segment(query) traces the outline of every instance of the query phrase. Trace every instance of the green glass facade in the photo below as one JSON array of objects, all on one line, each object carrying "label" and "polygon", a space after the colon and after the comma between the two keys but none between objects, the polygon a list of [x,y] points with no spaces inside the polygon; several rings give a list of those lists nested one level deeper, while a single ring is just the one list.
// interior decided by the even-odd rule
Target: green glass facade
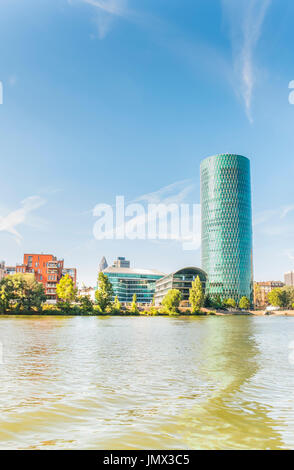
[{"label": "green glass facade", "polygon": [[163,273],[155,272],[141,272],[134,269],[109,267],[103,271],[108,277],[112,285],[113,291],[113,301],[116,295],[121,303],[131,303],[135,293],[137,296],[137,302],[141,304],[150,304],[152,303],[155,291],[155,282],[165,275]]},{"label": "green glass facade", "polygon": [[207,274],[206,293],[215,298],[219,296],[223,299],[232,298],[239,302],[241,297],[245,296],[253,302],[252,244],[252,220],[251,197],[250,162],[246,157],[232,154],[221,154],[204,159],[201,164],[201,200],[202,222],[202,268]]}]

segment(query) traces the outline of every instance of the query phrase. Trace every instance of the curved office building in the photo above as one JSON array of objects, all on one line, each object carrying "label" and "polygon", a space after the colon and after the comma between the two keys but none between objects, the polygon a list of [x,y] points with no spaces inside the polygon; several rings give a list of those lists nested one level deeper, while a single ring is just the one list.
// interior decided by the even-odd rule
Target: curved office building
[{"label": "curved office building", "polygon": [[198,275],[203,285],[203,289],[205,290],[206,278],[206,273],[202,270],[196,267],[187,267],[179,270],[175,272],[169,274],[156,281],[155,293],[154,297],[155,305],[160,305],[163,299],[168,292],[172,289],[176,289],[180,291],[182,295],[182,301],[187,302],[189,301],[190,290],[192,286],[192,283]]},{"label": "curved office building", "polygon": [[201,164],[201,200],[202,222],[202,268],[207,274],[206,293],[215,298],[219,296],[223,299],[232,298],[238,302],[242,296],[246,296],[252,303],[253,299],[252,252],[252,220],[251,199],[250,162],[246,157],[232,154],[221,154],[206,158]]}]

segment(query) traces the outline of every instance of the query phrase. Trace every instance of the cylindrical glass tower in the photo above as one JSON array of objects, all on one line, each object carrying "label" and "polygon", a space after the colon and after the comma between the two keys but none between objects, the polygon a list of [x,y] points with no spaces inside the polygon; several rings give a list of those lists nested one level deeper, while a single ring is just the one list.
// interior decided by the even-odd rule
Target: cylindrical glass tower
[{"label": "cylindrical glass tower", "polygon": [[201,199],[202,221],[202,268],[207,274],[206,293],[211,297],[225,299],[232,298],[239,302],[240,298],[245,296],[253,303],[252,242],[252,217],[251,200],[250,161],[246,157],[232,154],[221,154],[205,158],[201,164]]}]

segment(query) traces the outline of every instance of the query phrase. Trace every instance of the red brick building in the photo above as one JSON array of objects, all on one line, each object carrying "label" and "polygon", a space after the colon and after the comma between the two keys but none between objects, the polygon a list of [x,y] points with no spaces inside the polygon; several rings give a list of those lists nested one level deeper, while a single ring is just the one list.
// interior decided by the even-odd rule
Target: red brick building
[{"label": "red brick building", "polygon": [[59,260],[54,256],[50,254],[24,254],[23,265],[16,265],[16,273],[34,273],[36,281],[40,282],[43,284],[48,300],[57,300],[56,291],[56,286],[63,275],[68,274],[72,277],[75,287],[76,287],[76,268],[64,269],[64,260]]}]

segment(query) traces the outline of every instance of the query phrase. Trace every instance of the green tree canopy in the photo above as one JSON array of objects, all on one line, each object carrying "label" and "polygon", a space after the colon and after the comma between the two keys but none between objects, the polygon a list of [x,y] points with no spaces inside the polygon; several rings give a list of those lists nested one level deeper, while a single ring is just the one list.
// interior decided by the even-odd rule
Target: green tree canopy
[{"label": "green tree canopy", "polygon": [[59,282],[56,287],[56,291],[58,298],[65,302],[69,304],[75,300],[77,294],[77,290],[74,286],[74,284],[72,278],[67,274],[63,276]]},{"label": "green tree canopy", "polygon": [[79,306],[83,313],[92,313],[93,311],[93,303],[89,295],[83,295],[78,297]]},{"label": "green tree canopy", "polygon": [[175,289],[170,289],[162,301],[162,306],[166,309],[169,314],[176,314],[178,311],[178,307],[179,307],[182,296],[181,292],[179,290]]},{"label": "green tree canopy", "polygon": [[221,296],[218,294],[216,298],[214,300],[214,306],[215,308],[219,308],[219,309],[223,308],[223,302]]},{"label": "green tree canopy", "polygon": [[0,307],[1,313],[5,313],[10,308],[11,304],[15,297],[14,289],[14,285],[11,276],[7,276],[7,277],[1,280],[0,283]]},{"label": "green tree canopy", "polygon": [[98,279],[98,288],[95,293],[95,297],[96,303],[100,308],[102,312],[105,312],[107,308],[111,306],[112,304],[113,288],[108,276],[101,272],[99,272]]},{"label": "green tree canopy", "polygon": [[245,296],[243,296],[240,300],[239,305],[240,309],[245,310],[249,310],[250,308],[250,303],[249,299]]},{"label": "green tree canopy", "polygon": [[192,282],[192,286],[190,290],[189,298],[189,302],[192,308],[192,313],[199,312],[202,306],[203,308],[204,304],[205,296],[203,289],[202,283],[199,276],[197,276],[195,280]]},{"label": "green tree canopy", "polygon": [[133,298],[131,306],[130,312],[134,314],[139,314],[139,311],[137,305],[137,295],[135,294],[134,293]]},{"label": "green tree canopy", "polygon": [[113,305],[113,309],[112,309],[114,313],[119,314],[121,311],[121,304],[118,298],[118,296],[115,296],[114,302]]},{"label": "green tree canopy", "polygon": [[268,295],[268,300],[271,305],[275,307],[286,307],[287,305],[287,296],[285,291],[281,288],[276,288],[269,292]]},{"label": "green tree canopy", "polygon": [[224,305],[229,308],[236,308],[237,304],[235,300],[236,299],[230,298],[229,298],[224,301]]},{"label": "green tree canopy", "polygon": [[33,274],[27,274],[17,273],[3,279],[0,284],[0,306],[2,311],[5,311],[10,308],[13,301],[16,305],[15,310],[20,310],[29,311],[33,309],[40,309],[42,304],[46,299],[44,289],[42,284],[37,282]]},{"label": "green tree canopy", "polygon": [[283,307],[289,308],[293,308],[294,300],[294,287],[290,286],[286,286],[282,288],[282,291],[284,295],[283,300]]}]

